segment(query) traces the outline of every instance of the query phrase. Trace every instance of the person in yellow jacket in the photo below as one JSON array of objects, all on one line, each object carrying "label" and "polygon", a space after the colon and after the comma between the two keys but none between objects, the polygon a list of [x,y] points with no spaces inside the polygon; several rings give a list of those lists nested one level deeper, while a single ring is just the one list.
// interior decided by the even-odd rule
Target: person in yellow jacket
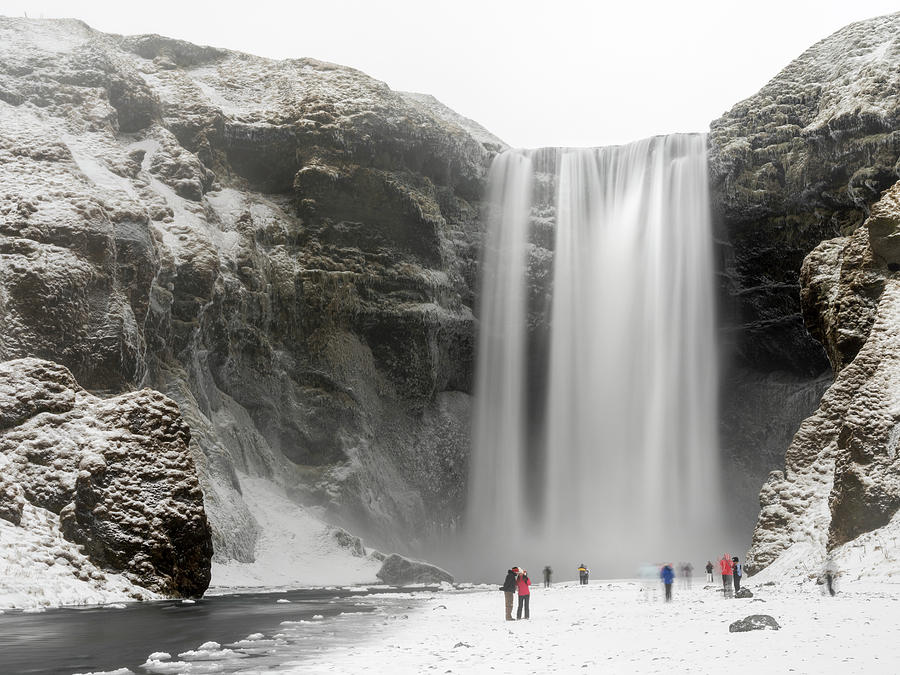
[{"label": "person in yellow jacket", "polygon": [[584,564],[581,564],[578,569],[580,584],[583,585],[587,585],[589,578],[589,573],[590,573],[589,569],[584,566]]}]

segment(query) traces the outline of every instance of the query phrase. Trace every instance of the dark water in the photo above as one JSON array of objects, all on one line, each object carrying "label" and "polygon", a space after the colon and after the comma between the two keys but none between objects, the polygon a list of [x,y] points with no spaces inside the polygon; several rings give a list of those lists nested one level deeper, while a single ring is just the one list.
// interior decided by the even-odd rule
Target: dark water
[{"label": "dark water", "polygon": [[[12,675],[39,673],[67,674],[128,668],[135,673],[154,672],[140,668],[152,652],[169,652],[176,661],[179,653],[195,649],[205,642],[214,641],[226,646],[254,633],[262,633],[267,639],[278,635],[278,644],[259,650],[250,649],[244,658],[218,660],[216,672],[277,668],[280,662],[302,658],[304,652],[321,648],[337,635],[336,620],[371,611],[391,599],[364,602],[367,591],[343,589],[313,589],[260,593],[246,593],[208,597],[191,604],[174,601],[129,604],[123,609],[98,607],[57,609],[35,614],[8,611],[0,617],[0,673]],[[292,625],[286,631],[281,622],[309,620],[310,624]],[[392,593],[384,589],[377,589],[379,595]],[[291,603],[277,603],[282,597]],[[312,621],[316,614],[324,618]]]}]

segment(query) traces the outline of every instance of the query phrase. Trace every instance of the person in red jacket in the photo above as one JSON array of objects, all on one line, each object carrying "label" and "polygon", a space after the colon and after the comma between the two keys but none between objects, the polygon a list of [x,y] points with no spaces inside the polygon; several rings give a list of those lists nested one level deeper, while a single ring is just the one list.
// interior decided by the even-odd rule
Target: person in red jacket
[{"label": "person in red jacket", "polygon": [[522,619],[523,609],[524,607],[524,618],[529,620],[530,616],[529,610],[530,588],[531,583],[526,570],[521,570],[517,578],[518,603],[517,614],[517,620]]},{"label": "person in red jacket", "polygon": [[732,597],[732,583],[733,565],[729,556],[726,552],[719,561],[720,571],[721,571],[724,593],[724,597]]}]

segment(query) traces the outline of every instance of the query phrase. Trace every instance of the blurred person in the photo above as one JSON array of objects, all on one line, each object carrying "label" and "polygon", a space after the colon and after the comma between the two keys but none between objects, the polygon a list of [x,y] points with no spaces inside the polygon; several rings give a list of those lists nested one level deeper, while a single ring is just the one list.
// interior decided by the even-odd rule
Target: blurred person
[{"label": "blurred person", "polygon": [[508,621],[513,621],[512,613],[513,603],[513,597],[517,587],[517,576],[519,572],[519,568],[516,565],[508,570],[504,583],[499,589],[504,592],[506,619]]},{"label": "blurred person", "polygon": [[733,569],[732,562],[726,552],[719,561],[720,571],[722,576],[723,590],[723,595],[727,598],[732,596],[732,577]]},{"label": "blurred person", "polygon": [[544,587],[548,589],[551,585],[552,572],[552,568],[548,565],[543,569],[543,573]]},{"label": "blurred person", "polygon": [[706,583],[713,583],[714,579],[713,578],[713,571],[714,567],[712,562],[708,561],[706,565]]},{"label": "blurred person", "polygon": [[735,595],[740,589],[740,585],[743,574],[742,566],[737,556],[732,557],[733,581]]},{"label": "blurred person", "polygon": [[663,582],[665,590],[665,602],[670,602],[672,598],[672,587],[675,576],[674,570],[671,564],[667,563],[662,568],[660,572],[660,577]]},{"label": "blurred person", "polygon": [[642,563],[639,568],[639,574],[641,581],[644,600],[647,601],[655,600],[655,595],[657,572],[657,566],[649,563]]},{"label": "blurred person", "polygon": [[826,588],[829,595],[833,597],[836,595],[836,591],[834,582],[837,575],[837,567],[832,555],[829,554],[825,562],[825,568],[824,573]]},{"label": "blurred person", "polygon": [[517,577],[518,604],[516,620],[522,619],[523,609],[524,607],[524,619],[530,619],[529,609],[530,593],[530,587],[531,583],[526,570],[521,570]]},{"label": "blurred person", "polygon": [[684,565],[684,576],[686,587],[687,589],[691,589],[692,585],[693,570],[694,570],[693,566],[691,562],[686,562]]}]

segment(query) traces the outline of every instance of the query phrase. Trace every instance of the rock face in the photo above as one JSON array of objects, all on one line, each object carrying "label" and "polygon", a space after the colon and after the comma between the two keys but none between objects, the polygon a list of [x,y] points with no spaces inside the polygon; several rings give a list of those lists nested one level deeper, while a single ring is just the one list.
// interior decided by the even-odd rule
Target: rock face
[{"label": "rock face", "polygon": [[88,390],[111,394],[149,385],[175,399],[192,431],[191,449],[201,477],[218,556],[252,560],[256,525],[241,500],[237,471],[273,479],[305,502],[324,505],[333,519],[383,545],[414,539],[449,523],[460,510],[467,462],[480,197],[486,164],[501,142],[430,98],[401,94],[353,69],[308,59],[278,62],[151,35],[127,37],[99,34],[80,22],[0,18],[0,359],[37,356],[63,363]]},{"label": "rock face", "polygon": [[123,572],[134,582],[159,594],[188,596],[201,596],[209,584],[212,543],[199,482],[188,449],[190,432],[173,401],[157,392],[146,389],[101,400],[81,389],[68,369],[52,362],[29,358],[0,363],[0,456],[4,460],[0,482],[0,517],[18,526],[26,503],[58,515],[60,532],[67,539],[82,546],[89,559],[100,567]]},{"label": "rock face", "polygon": [[385,583],[393,585],[451,583],[455,580],[449,573],[435,566],[425,563],[408,559],[393,553],[385,559],[376,577]]},{"label": "rock face", "polygon": [[736,474],[748,476],[746,487],[734,498],[745,518],[757,512],[752,495],[770,467],[775,466],[801,420],[812,413],[827,381],[828,362],[820,344],[806,332],[800,298],[800,270],[802,261],[820,242],[854,232],[869,214],[871,206],[897,179],[900,154],[900,72],[894,67],[900,57],[900,13],[852,24],[811,47],[753,96],[741,102],[712,124],[709,136],[712,195],[720,242],[723,338],[732,357],[729,371],[724,373],[722,438]]},{"label": "rock face", "polygon": [[804,313],[811,332],[823,342],[837,376],[817,411],[803,422],[787,453],[784,471],[773,471],[760,494],[761,509],[747,566],[752,572],[766,566],[796,544],[809,546],[808,563],[815,570],[832,550],[888,523],[900,507],[900,461],[897,448],[900,437],[900,290],[900,261],[892,243],[900,233],[900,186],[898,182],[873,206],[866,224],[850,236],[822,242],[805,260],[802,272]]}]

